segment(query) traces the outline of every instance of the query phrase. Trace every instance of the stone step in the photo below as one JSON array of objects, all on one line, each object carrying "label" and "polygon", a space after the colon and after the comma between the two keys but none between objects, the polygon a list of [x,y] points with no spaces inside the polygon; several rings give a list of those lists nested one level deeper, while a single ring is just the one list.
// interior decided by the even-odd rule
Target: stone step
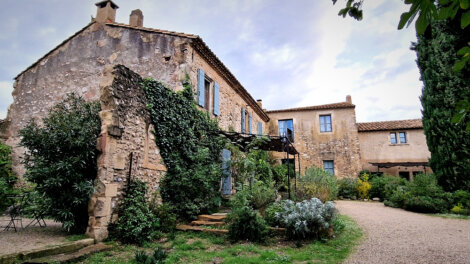
[{"label": "stone step", "polygon": [[228,233],[228,230],[224,229],[210,229],[199,226],[183,225],[179,225],[175,228],[178,230],[183,231],[192,231],[209,233],[219,235],[223,235]]},{"label": "stone step", "polygon": [[26,263],[33,259],[43,258],[49,256],[56,255],[68,252],[73,252],[85,247],[89,246],[94,244],[94,240],[90,238],[86,238],[88,239],[84,239],[72,242],[69,242],[53,246],[48,246],[41,248],[26,251],[22,251],[6,255],[0,255],[0,263],[4,264],[21,262]]},{"label": "stone step", "polygon": [[199,215],[198,217],[198,221],[205,221],[220,222],[225,220],[227,216],[225,215]]},{"label": "stone step", "polygon": [[110,250],[111,246],[101,243],[91,245],[80,249],[77,251],[50,256],[48,257],[40,258],[27,261],[26,263],[67,263],[77,261],[86,257],[94,253],[102,252],[103,251]]},{"label": "stone step", "polygon": [[195,220],[197,221],[193,221],[189,224],[192,226],[221,226],[225,225],[225,222],[206,221]]}]

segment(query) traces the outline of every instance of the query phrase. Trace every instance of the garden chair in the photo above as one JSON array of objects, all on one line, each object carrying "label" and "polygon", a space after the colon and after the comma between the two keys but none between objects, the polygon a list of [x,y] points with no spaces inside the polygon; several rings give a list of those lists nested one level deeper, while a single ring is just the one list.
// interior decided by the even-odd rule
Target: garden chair
[{"label": "garden chair", "polygon": [[22,219],[22,214],[24,207],[25,200],[26,195],[24,194],[19,194],[17,195],[11,195],[7,196],[7,199],[12,199],[13,201],[13,205],[12,205],[6,210],[6,214],[8,215],[10,219],[8,225],[4,228],[4,232],[12,228],[17,232],[17,223],[19,222],[21,226],[21,228],[23,228]]},{"label": "garden chair", "polygon": [[25,212],[28,216],[31,215],[32,217],[32,221],[25,227],[34,226],[38,223],[40,227],[45,227],[47,226],[45,221],[44,218],[46,216],[46,212],[43,207],[39,204],[38,203],[38,199],[34,199],[34,197],[35,193],[33,191],[32,193],[28,193],[28,197],[25,203],[26,207]]}]

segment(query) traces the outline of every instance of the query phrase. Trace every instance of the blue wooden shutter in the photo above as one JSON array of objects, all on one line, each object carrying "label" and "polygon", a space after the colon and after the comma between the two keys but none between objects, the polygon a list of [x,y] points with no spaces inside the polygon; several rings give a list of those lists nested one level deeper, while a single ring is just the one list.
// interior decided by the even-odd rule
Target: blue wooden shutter
[{"label": "blue wooden shutter", "polygon": [[242,107],[241,112],[241,133],[245,133],[246,129],[245,124],[246,123],[245,120],[245,108]]},{"label": "blue wooden shutter", "polygon": [[222,195],[230,195],[232,190],[231,181],[231,153],[228,149],[223,149],[222,152]]},{"label": "blue wooden shutter", "polygon": [[252,134],[252,116],[253,115],[249,114],[249,121],[248,119],[249,123],[248,125],[249,127],[248,128],[249,134]]},{"label": "blue wooden shutter", "polygon": [[216,116],[220,115],[219,95],[219,84],[216,82],[214,82],[214,105],[213,112]]},{"label": "blue wooden shutter", "polygon": [[262,122],[258,122],[258,135],[262,135]]},{"label": "blue wooden shutter", "polygon": [[204,72],[202,69],[198,69],[198,92],[197,90],[198,98],[198,105],[201,105],[199,106],[204,107],[205,103],[205,80],[204,76],[205,76]]}]

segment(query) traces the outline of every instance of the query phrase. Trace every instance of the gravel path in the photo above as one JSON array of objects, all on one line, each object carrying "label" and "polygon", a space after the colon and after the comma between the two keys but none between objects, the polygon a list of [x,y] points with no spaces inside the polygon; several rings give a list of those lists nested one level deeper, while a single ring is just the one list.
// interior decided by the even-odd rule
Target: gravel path
[{"label": "gravel path", "polygon": [[336,205],[340,212],[353,218],[364,231],[364,237],[361,243],[345,263],[440,263],[470,263],[470,220],[450,219],[415,213],[395,208],[385,207],[382,203],[374,202],[342,201],[337,201]]},{"label": "gravel path", "polygon": [[[46,220],[47,227],[42,228],[38,226],[31,226],[23,229],[19,229],[16,233],[12,228],[4,232],[4,227],[10,220],[6,217],[0,217],[0,255],[8,254],[21,251],[34,249],[46,246],[58,245],[67,241],[66,234],[61,227],[61,224],[50,220]],[[23,224],[26,225],[30,222],[30,219],[23,219]]]}]

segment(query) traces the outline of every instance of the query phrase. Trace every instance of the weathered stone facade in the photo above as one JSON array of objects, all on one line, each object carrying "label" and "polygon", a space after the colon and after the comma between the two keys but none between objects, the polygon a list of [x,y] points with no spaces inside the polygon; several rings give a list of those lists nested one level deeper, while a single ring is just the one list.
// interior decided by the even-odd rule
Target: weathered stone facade
[{"label": "weathered stone facade", "polygon": [[157,190],[165,168],[156,145],[149,116],[145,107],[145,97],[139,85],[141,78],[151,77],[176,90],[183,90],[182,82],[188,75],[194,87],[195,95],[197,91],[197,71],[202,68],[212,80],[220,84],[220,114],[216,117],[222,129],[240,131],[241,107],[247,109],[253,120],[253,126],[259,122],[265,122],[269,119],[267,115],[216,56],[198,36],[141,27],[143,17],[141,12],[133,12],[130,18],[133,26],[113,22],[117,6],[106,0],[98,5],[97,18],[17,76],[13,91],[14,102],[9,109],[7,118],[1,122],[0,137],[9,145],[13,147],[13,168],[19,176],[24,174],[21,157],[25,150],[17,146],[20,141],[19,132],[31,119],[39,120],[45,116],[48,110],[72,92],[82,96],[87,100],[100,100],[102,108],[100,115],[103,127],[96,147],[100,150],[98,174],[95,185],[96,189],[89,206],[90,221],[87,233],[98,240],[107,237],[107,226],[113,214],[113,210],[126,185],[130,164],[130,153],[133,153],[131,175],[148,183],[151,191]]},{"label": "weathered stone facade", "polygon": [[[313,166],[323,168],[323,161],[333,161],[335,175],[339,177],[356,177],[361,169],[358,134],[355,116],[354,105],[349,102],[342,103],[290,109],[274,110],[267,112],[271,119],[269,126],[271,135],[277,135],[279,127],[279,120],[287,120],[292,119],[294,128],[294,146],[300,154],[301,166],[302,171]],[[332,122],[332,132],[320,132],[320,115],[330,115]],[[279,153],[275,153],[275,157],[284,160],[285,156]]]},{"label": "weathered stone facade", "polygon": [[89,205],[89,226],[87,232],[90,236],[100,240],[107,236],[107,227],[118,200],[122,195],[129,178],[139,179],[147,183],[150,194],[158,191],[160,181],[166,169],[160,155],[154,139],[153,129],[149,112],[146,108],[146,98],[143,90],[140,85],[142,78],[124,66],[119,65],[114,67],[110,66],[105,68],[103,77],[100,83],[101,121],[101,132],[97,146],[100,153],[98,160],[98,171],[95,183],[95,190]]}]

